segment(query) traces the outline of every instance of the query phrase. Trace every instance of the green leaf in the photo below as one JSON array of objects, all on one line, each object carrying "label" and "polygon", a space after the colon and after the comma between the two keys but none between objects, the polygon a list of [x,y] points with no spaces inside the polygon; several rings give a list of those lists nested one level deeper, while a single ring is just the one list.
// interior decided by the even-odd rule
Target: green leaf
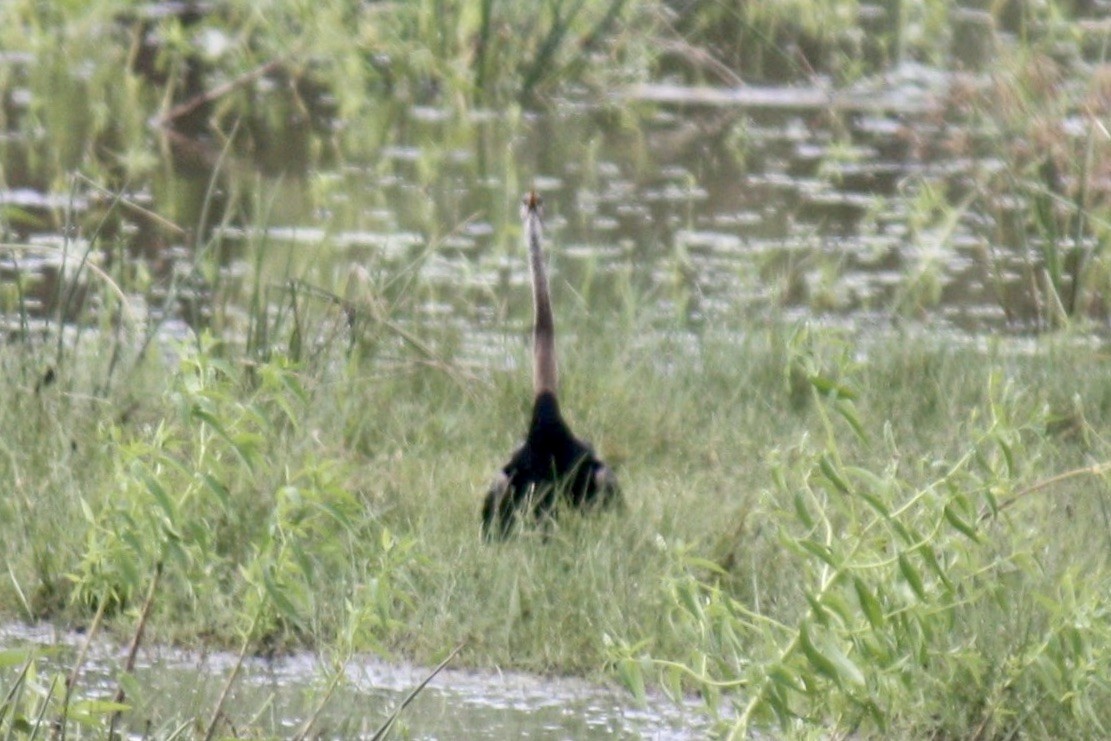
[{"label": "green leaf", "polygon": [[639,704],[645,703],[645,687],[642,668],[636,660],[629,658],[619,660],[617,666],[618,678],[622,683],[634,696]]},{"label": "green leaf", "polygon": [[839,590],[827,590],[824,594],[821,601],[822,606],[838,617],[843,625],[850,625],[855,612],[843,595]]},{"label": "green leaf", "polygon": [[84,517],[89,524],[95,526],[96,522],[96,518],[87,500],[82,496],[79,501]]},{"label": "green leaf", "polygon": [[167,519],[172,522],[175,517],[174,506],[165,490],[150,472],[144,467],[140,467],[137,473],[147,490],[161,509]]},{"label": "green leaf", "polygon": [[721,576],[725,576],[729,573],[718,564],[710,560],[704,558],[692,556],[685,556],[683,560],[684,564],[689,568],[696,569],[702,569]]},{"label": "green leaf", "polygon": [[788,667],[781,664],[776,664],[768,670],[768,676],[777,684],[800,693],[804,693],[807,689],[795,672]]},{"label": "green leaf", "polygon": [[1014,452],[1009,442],[1004,439],[1002,435],[996,435],[996,441],[1004,457],[1006,463],[1008,475],[1014,477],[1017,473],[1017,468],[1015,463]]},{"label": "green leaf", "polygon": [[854,587],[863,612],[873,628],[878,630],[883,627],[885,620],[882,607],[878,600],[861,578],[855,576],[854,581]]},{"label": "green leaf", "polygon": [[745,654],[746,644],[739,639],[734,629],[732,620],[719,620],[718,623],[718,638],[723,649],[730,650],[738,654]]},{"label": "green leaf", "polygon": [[280,373],[280,378],[283,385],[302,403],[307,403],[308,396],[298,377],[294,372],[288,371]]},{"label": "green leaf", "polygon": [[800,521],[808,528],[814,527],[814,520],[807,508],[803,490],[797,490],[794,496],[794,505],[796,514]]},{"label": "green leaf", "polygon": [[87,722],[110,715],[114,713],[127,711],[131,707],[127,704],[104,700],[82,700],[71,703],[69,707],[68,714],[72,719],[81,722]]},{"label": "green leaf", "polygon": [[352,530],[352,523],[345,513],[334,504],[330,502],[323,501],[315,503],[315,507],[329,515],[338,525],[347,530]]},{"label": "green leaf", "polygon": [[683,697],[681,678],[682,674],[679,667],[672,665],[668,665],[663,668],[660,673],[660,681],[663,688],[668,697],[673,701],[682,701]]},{"label": "green leaf", "polygon": [[278,611],[287,619],[295,623],[299,622],[298,617],[298,611],[281,586],[275,583],[268,573],[263,573],[263,582],[264,588],[271,602]]},{"label": "green leaf", "polygon": [[851,402],[847,401],[838,401],[834,406],[834,408],[850,426],[857,437],[858,440],[865,441],[867,437],[866,431],[857,414],[854,406]]},{"label": "green leaf", "polygon": [[205,410],[199,405],[194,405],[191,411],[192,416],[211,427],[222,437],[227,438],[227,434],[222,425],[212,414]]},{"label": "green leaf", "polygon": [[676,590],[680,603],[695,620],[701,622],[704,618],[704,614],[701,603],[698,598],[696,585],[689,581],[684,581],[676,584]]},{"label": "green leaf", "polygon": [[120,686],[124,691],[126,697],[133,699],[143,697],[143,687],[135,675],[127,672],[124,672],[119,675],[118,679]]},{"label": "green leaf", "polygon": [[888,487],[888,483],[870,471],[857,467],[850,467],[845,469],[846,473],[857,479],[863,480],[864,485],[855,488],[854,493],[865,501],[868,505],[885,519],[890,516],[890,511],[886,503],[876,492],[884,492]]},{"label": "green leaf", "polygon": [[829,621],[829,616],[826,607],[821,603],[819,599],[812,594],[808,592],[805,597],[810,606],[813,615],[815,619],[820,625],[828,627]]},{"label": "green leaf", "polygon": [[43,218],[24,208],[10,204],[0,207],[0,219],[14,226],[21,226],[38,231],[48,229],[48,226]]},{"label": "green leaf", "polygon": [[918,549],[924,561],[942,582],[948,591],[952,592],[955,588],[947,573],[938,560],[936,552],[932,545],[926,543]]},{"label": "green leaf", "polygon": [[288,545],[293,555],[293,560],[306,582],[311,583],[313,579],[315,572],[312,561],[300,542],[293,542]]},{"label": "green leaf", "polygon": [[899,554],[898,559],[899,568],[902,575],[911,587],[920,600],[925,600],[925,592],[923,582],[919,573],[907,557],[905,552]]},{"label": "green leaf", "polygon": [[906,545],[912,545],[919,542],[921,538],[917,532],[911,527],[906,524],[901,520],[896,518],[887,520],[891,528]]},{"label": "green leaf", "polygon": [[230,503],[230,494],[228,489],[223,483],[207,472],[202,472],[201,477],[206,487],[214,494],[221,505],[226,509]]},{"label": "green leaf", "polygon": [[812,641],[806,623],[802,624],[799,635],[800,645],[808,661],[819,673],[834,681],[839,687],[848,684],[860,687],[865,686],[866,681],[862,672],[850,658],[838,647],[832,643],[824,644],[821,649]]},{"label": "green leaf", "polygon": [[858,687],[866,687],[866,679],[860,668],[834,643],[830,643],[825,649],[827,654],[834,665],[839,678],[842,682]]},{"label": "green leaf", "polygon": [[796,542],[805,550],[836,569],[838,565],[832,550],[827,546],[810,539],[801,539]]},{"label": "green leaf", "polygon": [[800,645],[807,660],[818,673],[835,682],[840,684],[840,677],[836,665],[830,658],[826,656],[812,643],[805,621],[799,628],[799,635]]},{"label": "green leaf", "polygon": [[837,471],[832,461],[828,455],[822,455],[819,461],[819,467],[825,477],[842,493],[848,495],[850,492],[848,485]]},{"label": "green leaf", "polygon": [[837,399],[844,399],[853,400],[857,398],[858,394],[854,389],[819,374],[813,374],[808,377],[808,380],[815,389],[825,396],[832,396]]},{"label": "green leaf", "polygon": [[24,649],[6,649],[0,651],[0,669],[26,663],[31,657],[31,651]]},{"label": "green leaf", "polygon": [[944,516],[951,526],[970,539],[974,542],[979,543],[979,537],[973,524],[963,519],[955,510],[951,505],[946,505],[944,509]]}]

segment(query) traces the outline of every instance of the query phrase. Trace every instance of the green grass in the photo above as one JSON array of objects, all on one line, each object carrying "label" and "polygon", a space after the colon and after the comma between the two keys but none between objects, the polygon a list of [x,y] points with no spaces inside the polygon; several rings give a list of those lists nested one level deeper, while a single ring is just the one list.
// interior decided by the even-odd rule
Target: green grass
[{"label": "green grass", "polygon": [[[758,723],[967,735],[979,727],[1050,735],[1066,728],[1103,729],[1107,688],[1090,669],[1111,654],[1099,617],[1107,607],[1106,487],[1101,477],[1076,475],[1024,497],[993,519],[978,520],[981,507],[1000,507],[1030,484],[1110,458],[1103,431],[1111,408],[1111,378],[1104,356],[1084,343],[1047,339],[1031,354],[1001,344],[985,351],[903,336],[863,340],[836,333],[758,327],[742,340],[705,338],[693,355],[660,338],[636,341],[632,326],[578,334],[563,341],[564,401],[574,426],[616,464],[630,507],[625,516],[566,517],[547,541],[534,532],[492,547],[479,539],[478,510],[485,484],[522,434],[529,399],[524,371],[472,379],[453,364],[431,368],[417,352],[394,356],[386,371],[374,358],[351,358],[338,341],[302,364],[248,361],[232,346],[181,347],[178,363],[155,355],[140,363],[126,387],[95,399],[96,363],[60,368],[57,382],[33,392],[34,347],[9,345],[2,356],[8,378],[0,404],[8,436],[0,469],[12,486],[0,507],[7,571],[0,593],[7,617],[87,624],[100,609],[107,629],[124,639],[134,631],[158,564],[165,564],[150,610],[146,640],[263,650],[375,651],[431,664],[459,642],[464,665],[625,678],[635,690],[645,675],[674,688],[709,687],[673,667],[686,662],[707,680],[737,684],[740,705],[762,696],[750,719]],[[796,632],[805,624],[812,651],[801,651]],[[560,322],[591,327],[589,319],[569,313]],[[761,695],[762,682],[796,680]],[[874,596],[866,611],[857,588]]]}]

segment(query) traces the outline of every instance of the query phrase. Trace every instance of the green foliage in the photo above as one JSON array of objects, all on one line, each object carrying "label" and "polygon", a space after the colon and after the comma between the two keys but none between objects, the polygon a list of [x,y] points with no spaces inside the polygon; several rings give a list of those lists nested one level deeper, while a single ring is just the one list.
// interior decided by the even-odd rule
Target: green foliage
[{"label": "green foliage", "polygon": [[[84,502],[90,542],[73,577],[77,601],[96,604],[105,599],[126,604],[158,563],[172,564],[188,603],[174,608],[193,609],[217,591],[232,589],[225,595],[249,624],[262,614],[261,634],[303,625],[311,611],[311,583],[347,563],[356,534],[354,517],[362,512],[357,499],[343,486],[343,473],[336,463],[291,451],[282,442],[296,435],[309,397],[294,369],[278,359],[254,368],[249,377],[219,358],[212,340],[203,340],[199,348],[182,347],[184,354],[165,397],[174,414],[157,424],[129,434],[117,426],[106,427],[104,442],[116,467],[114,490],[95,504]],[[395,544],[383,533],[382,551],[389,552]],[[374,601],[381,611],[381,596]]]},{"label": "green foliage", "polygon": [[[244,647],[271,648],[306,640],[320,613],[318,583],[330,579],[346,604],[343,628],[345,654],[382,646],[384,637],[396,627],[396,609],[407,600],[393,589],[393,573],[408,561],[409,542],[380,527],[345,484],[345,471],[338,461],[318,457],[299,435],[310,396],[295,368],[279,358],[251,367],[249,374],[220,358],[219,345],[206,337],[196,346],[182,346],[180,359],[163,398],[167,414],[159,422],[136,427],[104,422],[96,446],[113,467],[104,489],[85,492],[80,501],[84,545],[69,575],[75,606],[96,611],[90,634],[95,633],[102,615],[133,614],[146,594],[135,629],[138,642],[149,616],[191,614],[207,615],[241,636]],[[70,703],[68,692],[54,700],[49,717],[80,724],[107,722],[120,707],[79,698]],[[366,563],[356,582],[340,579],[356,558]],[[18,681],[35,684],[32,658]],[[143,691],[121,676],[130,694]]]},{"label": "green foliage", "polygon": [[[259,115],[258,105],[276,105],[275,112],[311,105],[320,87],[330,91],[342,121],[361,116],[384,94],[419,103],[440,101],[501,105],[516,98],[529,99],[569,77],[606,80],[606,65],[588,64],[594,57],[623,56],[625,45],[642,46],[635,33],[639,15],[628,11],[624,0],[554,0],[535,8],[498,0],[469,3],[434,0],[406,3],[308,3],[301,0],[271,0],[255,4],[231,3],[197,13],[159,12],[126,2],[77,3],[68,8],[18,0],[0,9],[0,34],[6,51],[32,54],[36,63],[25,68],[7,61],[8,85],[26,84],[35,94],[23,122],[28,129],[47,126],[48,142],[62,141],[54,127],[70,127],[69,145],[58,154],[61,173],[81,165],[82,146],[107,145],[126,162],[140,161],[123,150],[142,143],[145,122],[202,93],[197,82],[236,80],[274,62],[291,87],[265,96],[245,87],[215,101],[215,116],[223,122]],[[95,61],[91,77],[80,71],[81,63]]]},{"label": "green foliage", "polygon": [[[1101,524],[1102,482],[1086,472],[1026,495],[1039,482],[1109,457],[1098,430],[1111,410],[1111,383],[1100,359],[1083,348],[1049,342],[1038,356],[933,346],[914,337],[861,341],[826,329],[756,331],[745,340],[707,338],[661,375],[657,358],[679,358],[665,337],[630,346],[596,333],[566,345],[568,412],[617,466],[631,509],[624,517],[567,518],[545,539],[537,532],[491,548],[480,543],[477,517],[482,485],[517,439],[528,402],[515,373],[486,386],[439,364],[385,365],[378,356],[347,355],[345,341],[316,350],[310,363],[294,364],[275,351],[268,360],[242,360],[244,350],[206,338],[181,348],[166,376],[137,374],[148,393],[126,422],[105,414],[82,445],[93,473],[72,499],[28,500],[29,513],[0,524],[10,555],[6,595],[35,592],[34,545],[49,537],[71,580],[70,602],[49,614],[86,619],[96,609],[115,632],[132,632],[151,594],[149,629],[156,640],[236,644],[249,652],[305,646],[329,656],[331,666],[366,648],[434,663],[449,645],[465,644],[459,660],[474,665],[613,674],[645,697],[655,682],[676,694],[698,687],[730,728],[856,728],[859,732],[966,735],[976,728],[1054,734],[1075,724],[1099,732],[1106,690],[1098,670],[1111,647],[1104,630],[1107,539]],[[22,452],[44,444],[25,429],[10,441],[25,483],[43,474]],[[85,427],[97,405],[57,424]],[[7,413],[27,413],[26,398],[6,396]],[[142,687],[128,686],[125,704],[149,702]]]},{"label": "green foliage", "polygon": [[[807,376],[812,401],[826,432],[771,451],[773,487],[764,494],[759,513],[777,573],[761,572],[748,590],[717,564],[676,546],[668,581],[672,604],[669,621],[692,648],[674,656],[642,643],[611,648],[621,679],[637,694],[643,693],[643,670],[655,663],[661,684],[675,697],[693,686],[714,709],[726,698],[734,707],[720,722],[731,738],[771,725],[796,734],[808,728],[869,735],[1038,735],[1103,734],[1111,720],[1105,710],[1110,687],[1093,668],[1108,657],[1110,631],[1091,624],[1094,615],[1108,615],[1107,539],[1063,525],[1066,541],[1059,526],[1034,528],[1038,515],[1000,513],[1039,464],[1047,413],[1023,400],[1024,393],[995,373],[989,375],[982,405],[971,409],[955,455],[909,460],[890,428],[875,437],[848,416],[840,424],[829,414],[844,402],[831,383],[814,374]],[[735,548],[764,550],[751,542]]]},{"label": "green foliage", "polygon": [[808,77],[815,72],[845,72],[854,61],[859,62],[860,49],[850,40],[858,34],[858,3],[839,0],[816,2],[750,2],[732,0],[725,2],[698,2],[676,19],[677,28],[700,49],[708,49],[742,79],[777,82]]},{"label": "green foliage", "polygon": [[[37,650],[11,649],[0,652],[0,672],[16,666],[18,670],[9,683],[0,684],[0,732],[7,738],[34,738],[37,733],[41,733],[49,722],[63,712],[65,677],[60,673],[41,674],[39,668],[44,657]],[[70,704],[68,708],[68,716],[78,737],[105,727],[110,715],[127,708],[118,702],[90,697]]]}]

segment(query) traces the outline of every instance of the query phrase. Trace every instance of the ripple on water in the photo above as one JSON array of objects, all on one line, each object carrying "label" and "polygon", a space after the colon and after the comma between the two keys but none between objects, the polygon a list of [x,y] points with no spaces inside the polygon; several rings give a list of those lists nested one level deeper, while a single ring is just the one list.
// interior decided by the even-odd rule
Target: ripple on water
[{"label": "ripple on water", "polygon": [[[216,234],[239,247],[218,277],[246,287],[256,266],[251,250],[263,250],[272,274],[295,262],[299,277],[333,291],[355,262],[373,262],[387,271],[429,254],[445,259],[424,264],[416,290],[449,291],[462,284],[465,298],[487,305],[507,270],[514,289],[525,274],[514,218],[519,191],[534,186],[546,197],[552,258],[573,260],[565,281],[592,280],[592,302],[626,266],[638,278],[636,298],[661,302],[646,313],[670,316],[689,297],[672,295],[673,290],[695,290],[708,322],[742,315],[751,305],[788,301],[818,319],[827,311],[852,314],[854,301],[808,301],[817,294],[774,287],[761,296],[740,291],[722,276],[774,273],[801,290],[800,275],[822,283],[822,296],[858,296],[872,302],[898,293],[891,271],[903,271],[908,282],[926,266],[941,284],[941,305],[927,317],[961,327],[982,326],[994,316],[1038,321],[1038,287],[1029,280],[1053,246],[1040,242],[1026,189],[978,193],[984,182],[1012,167],[984,127],[964,126],[969,146],[951,147],[952,126],[938,106],[950,82],[949,72],[904,63],[847,91],[824,86],[719,88],[685,87],[665,82],[620,90],[621,124],[614,126],[613,110],[587,93],[551,108],[513,113],[432,105],[398,109],[380,138],[387,145],[316,168],[297,198],[310,205],[300,215],[275,208],[275,216],[300,225],[253,228],[250,213],[233,219]],[[0,204],[12,224],[29,233],[23,243],[45,238],[76,253],[86,248],[56,226],[67,211],[100,213],[110,199],[80,187],[54,193],[17,187],[0,193]],[[150,230],[126,223],[116,232],[151,259],[148,304],[157,312],[172,280],[195,270],[195,251],[177,254],[174,244],[145,245]],[[164,194],[175,189],[142,183],[126,199],[155,212],[168,212]],[[489,310],[474,306],[462,313],[476,323],[467,332],[487,329]],[[229,171],[229,190],[272,187]],[[1074,115],[1063,122],[1067,137],[1086,133],[1086,119]],[[20,271],[47,273],[48,261],[28,255]],[[508,320],[517,321],[530,310],[527,300],[510,302]],[[26,305],[44,316],[57,307],[35,295]],[[1065,239],[1055,248],[1074,249]],[[675,275],[693,266],[695,275]],[[506,266],[495,256],[508,253]]]},{"label": "ripple on water", "polygon": [[[605,739],[612,738],[705,739],[709,723],[696,702],[675,704],[660,696],[650,696],[648,705],[639,708],[625,692],[573,678],[540,676],[516,672],[486,672],[447,668],[435,677],[402,716],[407,731],[417,738],[472,738]],[[218,691],[237,659],[233,654],[220,652],[202,654],[164,647],[142,649],[134,676],[147,695],[138,699],[133,720],[142,729],[147,717],[207,717]],[[277,729],[297,729],[317,704],[330,670],[313,655],[301,653],[270,660],[255,658],[246,659],[226,711],[232,723],[242,723],[264,706]],[[323,709],[316,727],[326,737],[348,736],[344,729],[366,728],[371,731],[384,721],[402,699],[430,673],[429,668],[387,663],[368,657],[358,657],[344,664],[344,681]],[[45,668],[62,670],[85,636],[44,626],[8,625],[0,626],[0,643],[6,647],[61,647],[63,652],[39,654]],[[107,699],[116,689],[115,676],[126,652],[123,646],[95,640],[77,688]]]}]

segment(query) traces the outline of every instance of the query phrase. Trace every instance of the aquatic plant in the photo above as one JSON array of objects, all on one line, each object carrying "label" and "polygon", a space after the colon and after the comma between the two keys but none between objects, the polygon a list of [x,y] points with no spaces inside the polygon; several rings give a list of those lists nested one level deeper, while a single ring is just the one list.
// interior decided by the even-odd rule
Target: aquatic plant
[{"label": "aquatic plant", "polygon": [[9,681],[0,685],[0,731],[8,738],[34,738],[41,733],[59,732],[59,738],[65,738],[67,727],[54,725],[59,712],[66,712],[75,736],[81,737],[86,733],[94,733],[105,728],[113,715],[125,707],[119,703],[91,696],[69,703],[66,710],[62,711],[63,697],[69,698],[70,688],[66,687],[66,676],[60,672],[42,672],[43,651],[19,648],[0,651],[0,670],[17,665],[18,670]]},{"label": "aquatic plant", "polygon": [[0,60],[0,128],[12,132],[26,154],[4,157],[8,186],[51,185],[77,169],[116,188],[160,177],[158,149],[172,153],[179,176],[218,156],[220,145],[238,127],[234,151],[252,156],[273,174],[302,172],[322,159],[335,160],[340,140],[344,157],[371,145],[355,125],[385,96],[408,104],[503,106],[517,99],[532,101],[566,81],[628,76],[643,64],[614,68],[613,57],[643,57],[649,38],[636,32],[637,19],[648,14],[628,11],[624,0],[558,0],[543,4],[539,11],[495,0],[475,4],[429,0],[400,4],[305,3],[294,0],[274,0],[250,6],[161,8],[111,0],[57,7],[19,0],[0,7],[0,37],[5,54]]},{"label": "aquatic plant", "polygon": [[1097,44],[1089,62],[1056,54],[1066,37],[1083,32],[1066,14],[1031,12],[1022,22],[1023,44],[1000,45],[991,76],[978,83],[969,78],[956,77],[941,108],[931,117],[938,130],[925,143],[921,155],[927,162],[941,152],[964,160],[950,173],[926,171],[907,182],[905,190],[926,209],[912,209],[912,217],[933,214],[933,228],[922,234],[929,254],[951,254],[955,248],[949,241],[959,230],[974,236],[976,259],[982,266],[985,281],[1008,320],[1016,326],[1055,329],[1105,315],[1108,304],[1107,228],[1110,201],[1106,175],[1111,157],[1111,137],[1101,123],[1108,106],[1104,68],[1108,45],[1106,34],[1088,42]]}]

